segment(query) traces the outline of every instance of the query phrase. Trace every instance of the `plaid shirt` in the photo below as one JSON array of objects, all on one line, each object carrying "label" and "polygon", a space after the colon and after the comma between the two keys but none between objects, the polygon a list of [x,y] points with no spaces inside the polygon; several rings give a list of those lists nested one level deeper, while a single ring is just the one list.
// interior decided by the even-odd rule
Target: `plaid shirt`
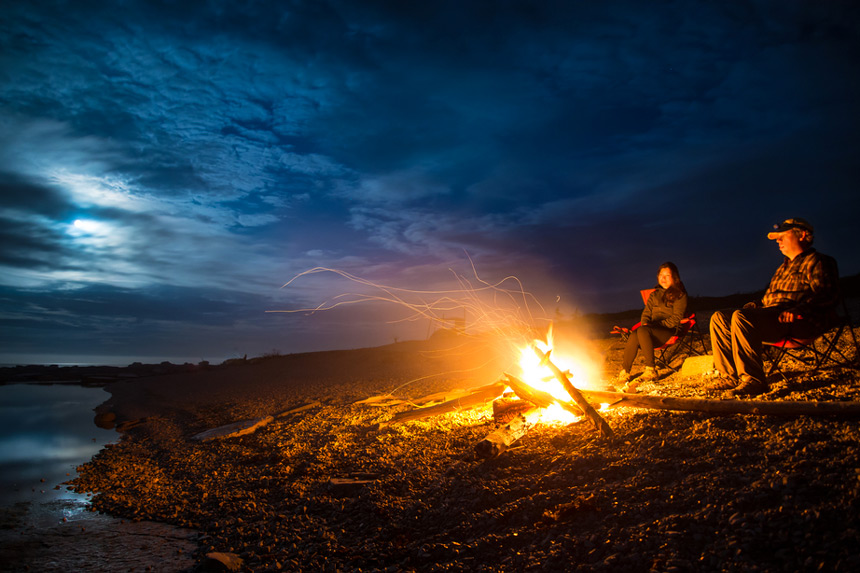
[{"label": "plaid shirt", "polygon": [[838,301],[839,294],[837,265],[834,259],[819,253],[813,248],[809,248],[792,259],[786,258],[774,274],[766,291],[761,300],[761,307],[780,307],[800,315],[805,319],[817,322],[822,321],[827,313]]}]

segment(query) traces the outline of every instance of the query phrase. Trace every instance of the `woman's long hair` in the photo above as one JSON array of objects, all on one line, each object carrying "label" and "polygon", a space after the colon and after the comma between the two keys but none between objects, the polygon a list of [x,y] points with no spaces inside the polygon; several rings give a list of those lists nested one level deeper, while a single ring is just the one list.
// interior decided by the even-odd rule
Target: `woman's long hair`
[{"label": "woman's long hair", "polygon": [[674,301],[682,296],[687,294],[686,288],[681,280],[677,266],[671,262],[665,262],[658,268],[658,275],[664,269],[668,269],[672,275],[674,284],[665,291],[664,296],[664,300],[668,306],[673,306]]}]

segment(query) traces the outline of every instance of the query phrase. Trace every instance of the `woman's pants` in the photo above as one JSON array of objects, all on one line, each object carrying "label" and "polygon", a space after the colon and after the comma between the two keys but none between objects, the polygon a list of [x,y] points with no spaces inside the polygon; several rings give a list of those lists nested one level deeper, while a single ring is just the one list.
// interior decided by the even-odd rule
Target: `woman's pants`
[{"label": "woman's pants", "polygon": [[623,358],[622,366],[625,371],[630,372],[632,366],[638,352],[641,348],[644,362],[647,367],[654,367],[655,363],[654,348],[661,346],[667,342],[674,334],[674,330],[655,325],[642,325],[631,333],[628,339]]}]

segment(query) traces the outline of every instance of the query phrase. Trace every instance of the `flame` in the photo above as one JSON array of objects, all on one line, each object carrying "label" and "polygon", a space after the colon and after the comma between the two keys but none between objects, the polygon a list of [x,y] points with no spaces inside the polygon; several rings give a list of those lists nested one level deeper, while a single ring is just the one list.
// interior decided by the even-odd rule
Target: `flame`
[{"label": "flame", "polygon": [[[520,348],[520,359],[521,379],[532,387],[547,393],[561,402],[570,402],[572,399],[561,383],[546,365],[542,365],[532,346],[536,346],[544,353],[552,350],[552,362],[565,374],[575,387],[586,389],[599,387],[591,380],[599,380],[599,370],[587,356],[561,352],[553,345],[553,334],[551,326],[547,333],[546,341],[536,339],[531,344]],[[580,419],[556,403],[539,412],[537,421],[553,424],[568,424]],[[607,405],[602,405],[604,410]]]}]

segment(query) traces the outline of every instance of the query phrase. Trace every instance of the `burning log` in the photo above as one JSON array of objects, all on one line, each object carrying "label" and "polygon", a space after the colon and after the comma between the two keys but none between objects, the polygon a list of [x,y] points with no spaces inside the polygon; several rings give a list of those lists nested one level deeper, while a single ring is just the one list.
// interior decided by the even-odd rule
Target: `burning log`
[{"label": "burning log", "polygon": [[515,417],[519,415],[535,409],[535,404],[525,400],[517,398],[509,398],[504,396],[493,401],[493,417],[496,423],[505,424]]},{"label": "burning log", "polygon": [[577,416],[583,416],[583,411],[574,404],[568,402],[560,401],[550,394],[541,390],[534,388],[518,378],[512,375],[505,373],[505,378],[511,388],[517,396],[523,400],[526,400],[541,408],[546,408],[555,403],[559,404],[563,408],[569,412]]},{"label": "burning log", "polygon": [[525,435],[530,427],[526,420],[526,415],[538,409],[533,407],[524,414],[518,414],[506,425],[497,429],[489,434],[481,441],[475,445],[476,454],[480,457],[487,458],[498,456],[505,451],[514,443]]},{"label": "burning log", "polygon": [[683,398],[602,391],[581,390],[582,394],[602,403],[610,403],[612,407],[628,406],[640,408],[703,412],[722,415],[729,414],[745,414],[791,416],[811,415],[845,417],[855,418],[860,417],[860,402],[808,402],[712,399],[694,398]]},{"label": "burning log", "polygon": [[547,365],[574,401],[583,411],[603,437],[610,437],[614,434],[611,428],[607,423],[588,402],[583,396],[571,383],[567,376],[549,359],[551,350],[544,353],[537,346],[533,346],[533,350],[540,359],[542,365]]},{"label": "burning log", "polygon": [[398,413],[392,419],[379,423],[379,430],[397,423],[416,420],[431,416],[458,411],[480,405],[493,400],[502,395],[506,386],[503,382],[498,382],[478,388],[468,395],[434,406],[414,409]]}]

